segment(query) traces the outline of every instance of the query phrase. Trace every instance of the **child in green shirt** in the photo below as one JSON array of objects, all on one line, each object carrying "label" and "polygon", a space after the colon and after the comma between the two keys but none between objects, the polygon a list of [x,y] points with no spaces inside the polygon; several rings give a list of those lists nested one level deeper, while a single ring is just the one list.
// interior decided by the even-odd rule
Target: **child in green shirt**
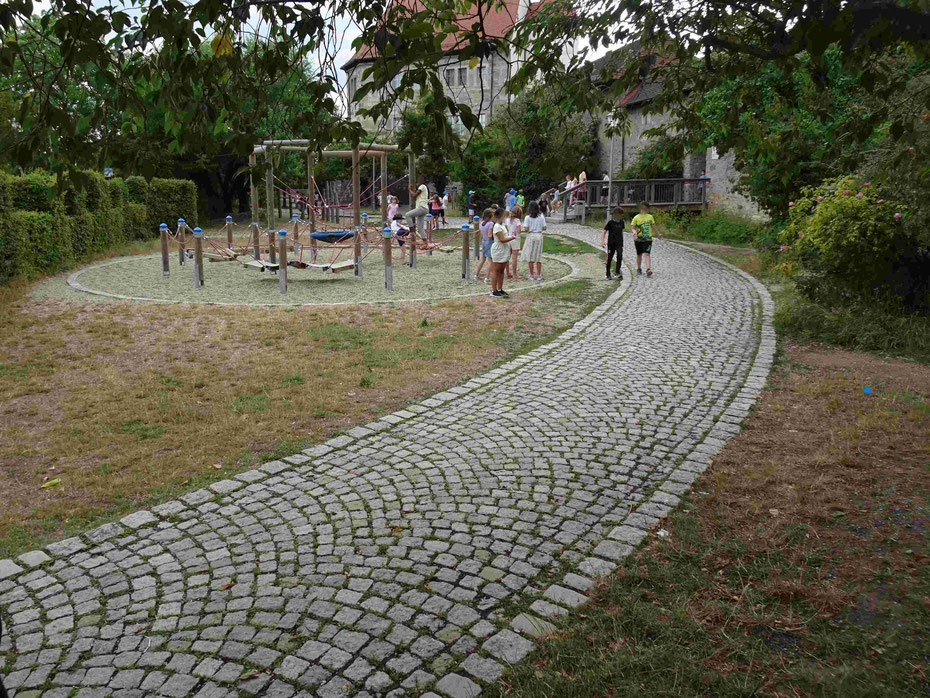
[{"label": "child in green shirt", "polygon": [[652,276],[653,272],[651,266],[651,253],[653,236],[658,234],[658,229],[654,218],[649,212],[649,204],[642,201],[639,206],[640,212],[631,220],[631,228],[634,235],[634,242],[637,258],[637,274],[642,275],[642,262],[644,256],[646,263],[646,276]]}]

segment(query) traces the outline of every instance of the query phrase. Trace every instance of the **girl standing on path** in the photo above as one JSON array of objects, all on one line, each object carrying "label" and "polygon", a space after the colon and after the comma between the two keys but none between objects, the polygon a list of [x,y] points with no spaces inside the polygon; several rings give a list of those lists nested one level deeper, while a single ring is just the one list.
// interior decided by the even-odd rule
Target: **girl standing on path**
[{"label": "girl standing on path", "polygon": [[[474,278],[475,282],[479,280],[480,273],[486,261],[491,266],[490,261],[492,241],[491,237],[493,225],[492,214],[504,209],[495,209],[487,208],[483,213],[480,226],[481,236],[481,259],[475,273]],[[485,278],[485,283],[489,282],[491,270],[490,268],[488,274]]]},{"label": "girl standing on path", "polygon": [[493,216],[493,227],[492,231],[493,239],[490,251],[493,278],[491,295],[495,297],[509,297],[502,287],[506,267],[511,257],[511,248],[509,243],[513,241],[514,237],[508,233],[507,228],[504,224],[505,212],[497,209]]},{"label": "girl standing on path", "polygon": [[530,201],[528,208],[528,214],[522,223],[522,231],[528,234],[520,254],[529,263],[529,279],[538,281],[542,280],[541,269],[541,259],[543,244],[543,233],[546,229],[546,218],[541,214],[537,201]]},{"label": "girl standing on path", "polygon": [[510,265],[507,269],[507,279],[518,279],[518,261],[521,245],[521,233],[523,213],[522,207],[518,205],[512,210],[510,221],[508,226],[510,236],[514,239],[510,242],[511,252],[511,256]]}]

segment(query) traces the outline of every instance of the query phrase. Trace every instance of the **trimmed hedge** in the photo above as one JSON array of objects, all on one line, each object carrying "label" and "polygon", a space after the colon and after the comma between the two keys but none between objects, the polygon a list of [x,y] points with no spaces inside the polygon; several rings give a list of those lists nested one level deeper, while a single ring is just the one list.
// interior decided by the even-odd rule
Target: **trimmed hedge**
[{"label": "trimmed hedge", "polygon": [[146,204],[148,212],[148,223],[153,235],[157,232],[159,224],[163,222],[168,224],[172,229],[176,227],[176,223],[179,218],[183,218],[193,228],[197,217],[197,191],[194,182],[187,180],[172,180],[153,178],[149,183]]},{"label": "trimmed hedge", "polygon": [[56,189],[56,178],[47,172],[37,171],[21,177],[0,177],[0,283],[6,283],[15,278],[55,273],[108,248],[126,241],[156,237],[159,223],[163,221],[173,224],[181,216],[193,227],[197,218],[197,193],[194,183],[186,180],[155,179],[150,183],[139,177],[108,180],[98,173],[81,173],[80,180],[60,193]]}]

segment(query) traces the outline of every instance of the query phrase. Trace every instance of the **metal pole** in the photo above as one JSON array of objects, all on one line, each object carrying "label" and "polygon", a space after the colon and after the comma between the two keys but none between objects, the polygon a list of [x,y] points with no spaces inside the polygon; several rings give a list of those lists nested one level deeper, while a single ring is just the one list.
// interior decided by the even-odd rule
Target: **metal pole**
[{"label": "metal pole", "polygon": [[352,152],[352,175],[353,197],[353,225],[357,227],[360,223],[360,208],[361,204],[360,199],[359,149],[356,147]]},{"label": "metal pole", "polygon": [[427,253],[428,256],[432,256],[432,231],[434,222],[432,214],[428,213],[426,217],[426,238],[428,246]]},{"label": "metal pole", "polygon": [[202,245],[203,233],[200,227],[193,229],[194,243],[193,285],[195,289],[202,289],[203,285],[203,254]]},{"label": "metal pole", "polygon": [[227,214],[226,221],[227,243],[228,248],[232,250],[233,244],[233,220],[231,216]]},{"label": "metal pole", "polygon": [[179,218],[177,224],[177,234],[179,249],[179,264],[183,266],[185,264],[186,250],[186,223],[183,218]]},{"label": "metal pole", "polygon": [[383,256],[385,275],[385,289],[389,291],[393,291],[393,275],[392,248],[393,238],[390,227],[385,227],[382,231],[382,238]]},{"label": "metal pole", "polygon": [[462,233],[462,280],[467,282],[470,278],[470,252],[469,248],[470,236],[470,226],[466,224],[461,225]]},{"label": "metal pole", "polygon": [[362,278],[362,265],[361,242],[362,239],[361,226],[356,224],[355,228],[354,243],[354,276],[358,278]]},{"label": "metal pole", "polygon": [[382,222],[386,222],[388,205],[387,204],[388,189],[387,176],[387,155],[386,153],[381,156],[381,207],[380,205]]},{"label": "metal pole", "polygon": [[278,281],[279,289],[281,294],[286,294],[287,290],[287,232],[285,228],[278,231],[278,254],[280,262],[278,273]]},{"label": "metal pole", "polygon": [[163,277],[169,276],[170,270],[170,257],[168,239],[168,229],[167,224],[161,223],[159,227],[161,242],[162,265],[163,269]]}]

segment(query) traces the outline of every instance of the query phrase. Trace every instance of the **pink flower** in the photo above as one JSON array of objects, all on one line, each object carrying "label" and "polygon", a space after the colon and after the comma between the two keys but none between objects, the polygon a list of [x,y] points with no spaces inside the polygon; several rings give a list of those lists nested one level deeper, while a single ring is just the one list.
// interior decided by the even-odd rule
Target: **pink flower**
[{"label": "pink flower", "polygon": [[817,196],[816,199],[819,203],[820,202],[823,200],[823,197],[821,196]]},{"label": "pink flower", "polygon": [[794,206],[794,202],[792,200],[788,205],[789,207],[793,207]]},{"label": "pink flower", "polygon": [[856,198],[860,198],[864,196],[863,192],[858,192],[856,196],[858,197]]},{"label": "pink flower", "polygon": [[897,211],[894,215],[894,219],[898,220],[899,219],[902,217],[902,214],[898,212]]},{"label": "pink flower", "polygon": [[788,249],[788,246],[786,245],[782,245],[781,247],[780,245],[779,251],[784,251]]},{"label": "pink flower", "polygon": [[799,232],[798,234],[798,238],[803,238],[803,232]]},{"label": "pink flower", "polygon": [[884,202],[883,199],[877,201],[877,204],[882,204]]},{"label": "pink flower", "polygon": [[848,196],[850,193],[850,191],[848,190],[844,190],[843,194],[846,196]]},{"label": "pink flower", "polygon": [[865,187],[869,187],[871,186],[871,182],[870,181],[866,181],[864,185]]}]

